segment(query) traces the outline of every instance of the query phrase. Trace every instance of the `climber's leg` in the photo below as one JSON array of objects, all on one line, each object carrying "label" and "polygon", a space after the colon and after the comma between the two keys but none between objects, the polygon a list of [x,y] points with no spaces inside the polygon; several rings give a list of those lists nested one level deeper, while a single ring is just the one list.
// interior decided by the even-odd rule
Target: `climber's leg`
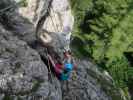
[{"label": "climber's leg", "polygon": [[61,81],[64,81],[69,79],[70,75],[69,73],[62,73],[59,78]]}]

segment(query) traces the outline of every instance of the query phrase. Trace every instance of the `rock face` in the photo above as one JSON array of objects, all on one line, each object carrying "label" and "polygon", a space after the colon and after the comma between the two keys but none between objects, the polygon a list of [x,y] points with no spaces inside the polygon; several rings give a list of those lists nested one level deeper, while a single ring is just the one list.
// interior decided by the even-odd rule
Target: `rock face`
[{"label": "rock face", "polygon": [[102,73],[98,70],[96,66],[95,66],[91,63],[86,60],[80,60],[82,61],[77,61],[78,67],[77,71],[76,72],[75,78],[71,78],[66,84],[62,83],[63,99],[64,100],[122,100],[123,98],[121,96],[120,92],[115,87],[112,83],[112,79],[106,75]]},{"label": "rock face", "polygon": [[[46,43],[51,46],[55,48],[52,48],[61,55],[61,52],[64,50],[70,50],[69,44],[70,44],[71,31],[72,31],[73,26],[74,22],[74,18],[72,14],[71,8],[69,3],[68,0],[62,0],[62,2],[59,1],[61,0],[45,0],[47,1],[41,0],[27,0],[28,2],[28,6],[19,9],[19,13],[23,15],[23,16],[27,18],[34,24],[36,28],[37,35],[46,45]],[[61,44],[59,45],[54,45],[56,44]],[[39,36],[42,35],[42,38]],[[46,4],[50,3],[49,4],[49,5]],[[48,10],[45,9],[48,8]],[[45,37],[45,38],[43,37],[44,35]],[[46,31],[43,31],[44,30]],[[46,35],[47,34],[49,35]]]},{"label": "rock face", "polygon": [[3,94],[3,98],[6,98],[7,96],[7,95],[12,97],[13,99],[17,98],[18,100],[19,96],[25,96],[21,98],[26,98],[23,100],[33,100],[31,99],[25,99],[28,98],[32,98],[37,96],[41,96],[44,98],[46,98],[48,96],[49,92],[48,73],[46,65],[43,63],[38,53],[34,50],[29,47],[26,42],[23,41],[14,36],[12,36],[12,33],[6,30],[0,25],[0,66],[0,93]]},{"label": "rock face", "polygon": [[10,36],[10,33],[7,31],[2,28],[4,27],[0,27],[0,30],[2,30],[0,36],[1,41],[0,44],[0,61],[1,59],[0,68],[1,73],[0,77],[1,83],[2,83],[0,87],[4,93],[4,91],[11,93],[12,94],[26,93],[32,91],[32,89],[36,83],[40,80],[42,80],[46,82],[46,80],[48,80],[47,74],[48,72],[46,67],[42,61],[41,60],[37,52],[32,49],[30,49],[28,45],[24,42],[14,37]]},{"label": "rock face", "polygon": [[[41,43],[37,42],[36,36],[35,34],[36,29],[35,24],[32,23],[32,21],[19,14],[17,8],[13,8],[15,9],[9,9],[0,15],[0,100],[124,100],[122,96],[119,91],[115,87],[111,78],[106,76],[106,75],[101,73],[97,68],[97,67],[92,64],[87,60],[76,61],[78,65],[75,76],[73,72],[69,81],[60,81],[52,74],[47,70],[49,66],[46,62],[46,49]],[[0,5],[3,5],[0,9],[3,9],[8,6],[13,4],[15,3],[11,0],[1,0]],[[39,0],[40,2],[42,1],[45,6],[40,6],[40,10],[44,11],[43,13],[44,15],[46,10],[47,12],[47,8],[49,4],[50,0]],[[55,34],[55,38],[54,39],[58,41],[55,43],[53,48],[56,49],[56,46],[60,45],[60,41],[59,43],[58,38]],[[38,3],[35,4],[39,7]]]},{"label": "rock face", "polygon": [[41,16],[42,17],[46,14],[47,10],[48,7],[51,0],[26,0],[28,4],[27,7],[20,7],[18,10],[19,13],[24,17],[28,19],[29,19],[30,23],[31,22],[36,26],[39,20],[40,18],[41,20]]}]

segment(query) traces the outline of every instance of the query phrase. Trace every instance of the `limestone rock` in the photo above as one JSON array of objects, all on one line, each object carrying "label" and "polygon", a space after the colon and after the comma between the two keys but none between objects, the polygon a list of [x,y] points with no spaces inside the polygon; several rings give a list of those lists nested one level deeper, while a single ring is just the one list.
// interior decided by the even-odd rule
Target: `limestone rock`
[{"label": "limestone rock", "polygon": [[[89,60],[85,60],[77,61],[78,66],[75,75],[72,74],[70,80],[64,82],[57,79],[52,73],[48,72],[49,65],[47,63],[47,52],[45,46],[38,42],[36,36],[36,29],[35,24],[38,19],[45,15],[46,10],[47,11],[49,0],[35,0],[29,0],[29,2],[34,1],[33,4],[31,3],[29,11],[29,16],[31,13],[31,18],[24,15],[20,15],[23,13],[19,13],[16,7],[5,12],[0,14],[0,100],[57,100],[124,100],[121,95],[120,91],[113,86],[113,80],[109,77],[101,72],[95,65],[89,62]],[[60,36],[55,34],[50,35],[54,38],[55,42],[51,46],[54,51],[57,51],[57,54],[61,56],[62,55],[58,51],[63,52],[60,49],[61,47]],[[0,3],[0,9],[2,9],[12,4],[14,4],[14,0],[1,0]],[[32,11],[30,14],[30,10],[36,10],[32,15]],[[37,14],[36,19],[35,17],[35,23],[33,21],[36,14]],[[32,9],[33,6],[36,9]],[[58,1],[60,0],[55,0]]]}]

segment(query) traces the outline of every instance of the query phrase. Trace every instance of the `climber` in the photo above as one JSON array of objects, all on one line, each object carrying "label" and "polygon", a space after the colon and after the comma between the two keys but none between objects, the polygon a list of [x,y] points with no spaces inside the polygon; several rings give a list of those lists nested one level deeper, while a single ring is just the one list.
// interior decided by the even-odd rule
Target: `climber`
[{"label": "climber", "polygon": [[72,70],[76,67],[74,63],[74,60],[73,59],[70,51],[66,51],[65,53],[64,51],[64,58],[62,62],[56,59],[56,60],[51,57],[50,55],[48,56],[50,61],[51,62],[53,67],[54,67],[54,71],[57,77],[61,80],[68,80],[70,76]]},{"label": "climber", "polygon": [[69,0],[52,0],[52,1],[49,6],[46,14],[39,19],[38,19],[37,23],[36,33],[38,40],[42,42],[43,46],[44,45],[46,49],[47,47],[48,60],[52,65],[53,67],[51,68],[55,70],[54,71],[57,77],[61,80],[66,80],[69,78],[70,74],[74,67],[73,59],[70,50],[70,46],[69,48],[70,42],[71,34],[74,22],[74,18],[72,14],[70,5],[68,1]]}]

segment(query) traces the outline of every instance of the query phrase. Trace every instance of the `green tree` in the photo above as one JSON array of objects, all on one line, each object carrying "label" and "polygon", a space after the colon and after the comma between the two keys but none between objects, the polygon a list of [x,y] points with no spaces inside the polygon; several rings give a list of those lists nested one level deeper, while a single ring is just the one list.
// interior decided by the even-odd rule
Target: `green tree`
[{"label": "green tree", "polygon": [[[128,61],[125,57],[124,53],[127,52],[133,52],[133,1],[131,0],[83,0],[85,1],[79,0],[71,0],[72,2],[72,6],[75,16],[75,20],[76,20],[75,24],[74,37],[80,41],[82,41],[82,48],[78,49],[80,51],[76,51],[76,54],[81,56],[84,50],[88,55],[88,57],[91,57],[98,65],[107,70],[108,70],[114,79],[116,83],[116,85],[124,89],[127,87],[128,79],[132,79],[131,76],[133,76],[133,73],[128,74],[132,68],[128,67],[130,66]],[[75,43],[73,46],[77,47]]]}]

